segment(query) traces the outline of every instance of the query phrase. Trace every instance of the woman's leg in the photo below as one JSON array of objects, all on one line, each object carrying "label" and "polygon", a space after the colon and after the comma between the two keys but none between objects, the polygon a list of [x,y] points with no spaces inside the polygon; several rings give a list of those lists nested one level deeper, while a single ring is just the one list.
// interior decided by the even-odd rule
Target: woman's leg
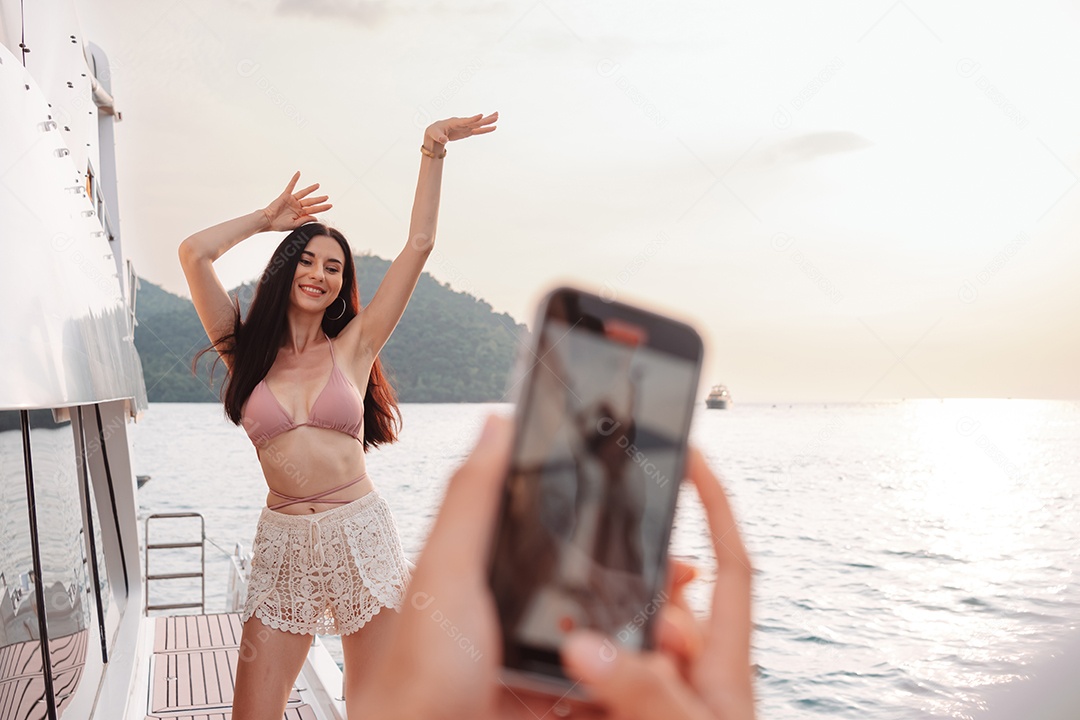
[{"label": "woman's leg", "polygon": [[253,615],[244,625],[239,653],[234,693],[232,720],[281,720],[291,689],[302,667],[312,640],[312,635],[300,635],[268,627]]},{"label": "woman's leg", "polygon": [[344,663],[344,692],[347,713],[351,717],[360,717],[364,715],[360,698],[362,681],[367,678],[373,668],[379,661],[379,648],[389,626],[395,619],[397,612],[389,607],[384,607],[375,615],[364,626],[355,632],[341,637]]}]

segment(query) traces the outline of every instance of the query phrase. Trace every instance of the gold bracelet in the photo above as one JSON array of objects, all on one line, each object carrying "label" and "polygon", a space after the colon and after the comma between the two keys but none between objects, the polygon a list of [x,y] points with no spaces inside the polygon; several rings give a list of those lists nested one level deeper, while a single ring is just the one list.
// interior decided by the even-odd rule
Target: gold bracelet
[{"label": "gold bracelet", "polygon": [[434,159],[443,159],[446,155],[446,150],[444,146],[441,154],[437,155],[431,150],[422,144],[420,148],[421,153],[425,156]]}]

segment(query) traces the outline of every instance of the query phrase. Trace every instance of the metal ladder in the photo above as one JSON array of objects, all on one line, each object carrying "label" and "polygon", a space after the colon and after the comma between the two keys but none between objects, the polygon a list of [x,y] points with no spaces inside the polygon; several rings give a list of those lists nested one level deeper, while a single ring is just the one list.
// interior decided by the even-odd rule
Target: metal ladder
[{"label": "metal ladder", "polygon": [[[187,609],[198,608],[201,614],[205,612],[205,520],[199,512],[175,512],[173,513],[157,513],[149,515],[146,519],[144,536],[145,540],[145,599],[144,612],[155,610]],[[184,578],[201,578],[202,596],[201,602],[150,604],[149,584],[151,580],[170,580]],[[193,548],[200,548],[200,570],[195,572],[161,573],[151,575],[149,567],[150,550]],[[150,543],[150,520],[159,519],[195,518],[200,518],[200,540],[195,542]]]}]

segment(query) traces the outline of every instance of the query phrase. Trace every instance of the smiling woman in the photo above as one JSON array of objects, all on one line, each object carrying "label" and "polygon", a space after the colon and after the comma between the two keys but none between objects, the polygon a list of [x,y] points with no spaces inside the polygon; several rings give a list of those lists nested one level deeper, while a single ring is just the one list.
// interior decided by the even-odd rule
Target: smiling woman
[{"label": "smiling woman", "polygon": [[[280,717],[315,633],[343,635],[346,706],[354,709],[356,688],[375,661],[371,653],[390,616],[383,608],[400,609],[410,574],[390,509],[367,475],[365,450],[395,440],[401,422],[395,393],[382,371],[378,355],[403,314],[434,243],[445,143],[493,131],[497,114],[437,121],[425,131],[409,238],[366,308],[361,308],[352,251],[343,233],[312,220],[330,207],[328,195],[314,196],[318,183],[296,191],[299,172],[266,208],[198,232],[181,242],[179,254],[195,306],[212,346],[229,370],[222,397],[228,419],[243,426],[255,447],[269,490],[254,539],[241,645],[254,651],[241,653],[236,672],[233,719]],[[247,316],[242,318],[238,299],[230,299],[212,266],[226,251],[252,235],[269,230],[288,231],[265,268]]]},{"label": "smiling woman", "polygon": [[[306,296],[321,300],[330,292],[331,297],[338,295],[341,285],[340,274],[345,262],[340,258],[342,248],[335,244],[330,237],[320,235],[313,238],[302,253],[294,278],[300,291]],[[341,301],[343,309],[346,301],[340,297],[336,299]]]}]

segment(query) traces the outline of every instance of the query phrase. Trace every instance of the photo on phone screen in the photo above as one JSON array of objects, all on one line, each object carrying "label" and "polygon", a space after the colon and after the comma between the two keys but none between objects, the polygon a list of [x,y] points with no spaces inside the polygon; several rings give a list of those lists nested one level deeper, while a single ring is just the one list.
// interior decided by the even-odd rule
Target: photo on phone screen
[{"label": "photo on phone screen", "polygon": [[648,647],[652,617],[661,603],[667,547],[685,457],[687,437],[698,385],[702,351],[700,336],[685,324],[565,287],[550,294],[542,307],[518,409],[515,439],[492,556],[491,581],[503,633],[505,667],[562,678],[557,650],[570,630],[592,628],[633,649]]}]

